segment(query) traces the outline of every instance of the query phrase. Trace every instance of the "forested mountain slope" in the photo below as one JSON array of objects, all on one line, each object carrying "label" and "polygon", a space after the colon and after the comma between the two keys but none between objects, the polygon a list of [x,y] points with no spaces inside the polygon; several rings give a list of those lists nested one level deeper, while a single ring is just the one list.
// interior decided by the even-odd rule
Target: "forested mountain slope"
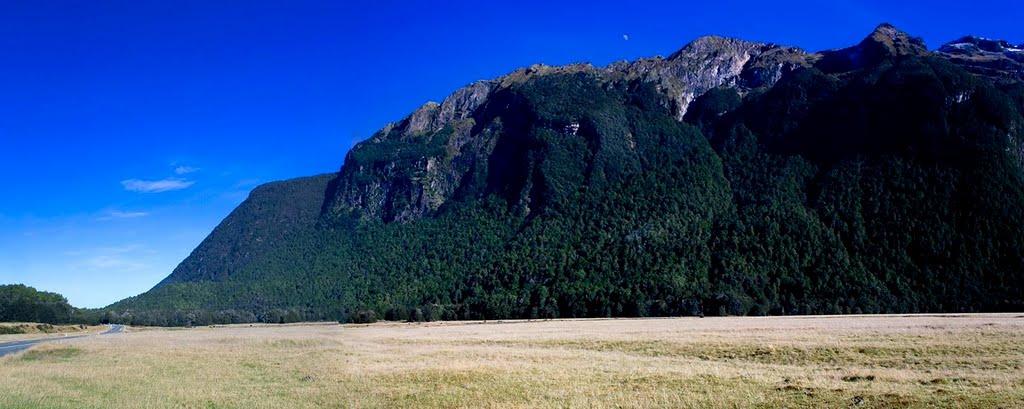
[{"label": "forested mountain slope", "polygon": [[930,53],[921,41],[884,24],[855,47],[818,53],[718,37],[700,38],[671,56],[608,66],[533,67],[461,89],[441,103],[430,103],[354,147],[336,175],[279,182],[256,189],[169,277],[148,292],[108,307],[127,322],[167,324],[352,318],[373,315],[394,319],[448,319],[721,314],[779,314],[990,311],[1024,308],[1024,117],[1024,96],[1013,48],[959,42]]}]

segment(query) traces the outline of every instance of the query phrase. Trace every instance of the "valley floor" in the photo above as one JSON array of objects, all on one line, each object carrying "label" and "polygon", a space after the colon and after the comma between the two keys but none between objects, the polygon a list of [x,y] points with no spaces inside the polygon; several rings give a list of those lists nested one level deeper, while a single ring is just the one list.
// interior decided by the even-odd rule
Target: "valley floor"
[{"label": "valley floor", "polygon": [[51,325],[35,323],[0,323],[0,343],[46,338],[57,338],[69,336],[94,334],[103,332],[109,329],[105,326],[65,325]]},{"label": "valley floor", "polygon": [[80,408],[85,407],[243,407],[247,408],[384,407],[932,407],[1024,407],[1024,314],[982,314],[970,315],[854,316],[573,320],[351,325],[324,324],[180,329],[129,329],[127,333],[46,343],[22,353],[0,359],[0,407]]}]

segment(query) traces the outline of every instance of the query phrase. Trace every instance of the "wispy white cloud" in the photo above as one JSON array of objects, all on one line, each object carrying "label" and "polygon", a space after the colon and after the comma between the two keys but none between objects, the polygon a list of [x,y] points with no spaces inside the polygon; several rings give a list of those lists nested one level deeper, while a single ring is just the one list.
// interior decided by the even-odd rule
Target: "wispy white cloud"
[{"label": "wispy white cloud", "polygon": [[128,271],[136,270],[144,268],[145,264],[128,258],[114,255],[98,255],[84,260],[80,265],[86,269],[95,270],[105,270]]},{"label": "wispy white cloud", "polygon": [[149,181],[137,179],[128,179],[121,182],[124,188],[129,191],[144,193],[156,193],[186,189],[194,184],[194,182],[180,179],[168,179]]},{"label": "wispy white cloud", "polygon": [[629,41],[630,38],[628,34],[623,34],[622,38],[623,38],[624,41]]},{"label": "wispy white cloud", "polygon": [[129,253],[153,253],[153,250],[150,250],[141,244],[125,244],[123,245],[99,247],[94,247],[86,249],[69,250],[62,253],[66,256],[73,257],[88,255],[119,255]]},{"label": "wispy white cloud", "polygon": [[198,168],[187,166],[177,166],[174,170],[175,174],[182,175],[196,172],[200,170],[200,168]]},{"label": "wispy white cloud", "polygon": [[125,244],[123,245],[102,247],[97,249],[107,253],[119,254],[141,251],[145,250],[145,246],[141,244]]},{"label": "wispy white cloud", "polygon": [[256,186],[260,184],[262,180],[255,178],[251,178],[249,179],[245,179],[241,180],[235,184],[235,187],[240,188],[251,188]]},{"label": "wispy white cloud", "polygon": [[146,212],[128,212],[113,210],[108,212],[104,215],[95,220],[102,221],[106,221],[124,219],[130,219],[144,217],[150,214]]},{"label": "wispy white cloud", "polygon": [[79,259],[72,265],[76,268],[86,271],[107,271],[128,272],[141,270],[147,267],[145,256],[156,253],[139,244],[127,244],[119,246],[91,248],[86,250],[77,250],[64,252],[65,256]]}]

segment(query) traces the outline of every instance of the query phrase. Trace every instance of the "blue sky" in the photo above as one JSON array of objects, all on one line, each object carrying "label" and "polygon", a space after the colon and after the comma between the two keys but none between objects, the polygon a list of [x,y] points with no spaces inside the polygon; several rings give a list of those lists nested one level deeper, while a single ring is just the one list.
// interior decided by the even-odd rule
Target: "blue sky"
[{"label": "blue sky", "polygon": [[0,283],[22,283],[65,294],[75,306],[98,307],[146,291],[168,274],[258,183],[336,171],[350,146],[429,100],[441,100],[451,91],[475,80],[495,77],[534,63],[561,64],[586,61],[600,66],[618,60],[669,54],[700,35],[713,34],[798,46],[813,51],[855,44],[882,21],[924,38],[931,48],[969,33],[1024,43],[1024,14],[1016,1],[951,2],[823,1],[786,3],[754,1],[680,2],[564,2],[559,0],[503,2],[433,1],[60,1],[0,1],[0,279]]}]

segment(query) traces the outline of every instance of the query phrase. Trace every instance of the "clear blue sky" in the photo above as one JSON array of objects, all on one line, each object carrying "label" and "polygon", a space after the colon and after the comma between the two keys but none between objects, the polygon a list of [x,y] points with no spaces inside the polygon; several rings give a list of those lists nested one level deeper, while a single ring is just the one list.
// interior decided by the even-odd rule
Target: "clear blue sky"
[{"label": "clear blue sky", "polygon": [[61,1],[7,0],[0,3],[0,283],[22,283],[65,294],[75,306],[96,307],[146,291],[166,275],[259,183],[338,170],[350,146],[429,100],[440,100],[452,90],[475,80],[494,77],[534,63],[559,64],[587,61],[600,66],[618,60],[669,54],[700,35],[713,34],[799,46],[812,51],[855,44],[882,21],[924,38],[932,48],[968,33],[1024,42],[1024,13],[1017,1],[902,2],[841,0],[788,3],[756,1],[568,2],[554,0],[505,2],[348,0],[328,1]]}]

